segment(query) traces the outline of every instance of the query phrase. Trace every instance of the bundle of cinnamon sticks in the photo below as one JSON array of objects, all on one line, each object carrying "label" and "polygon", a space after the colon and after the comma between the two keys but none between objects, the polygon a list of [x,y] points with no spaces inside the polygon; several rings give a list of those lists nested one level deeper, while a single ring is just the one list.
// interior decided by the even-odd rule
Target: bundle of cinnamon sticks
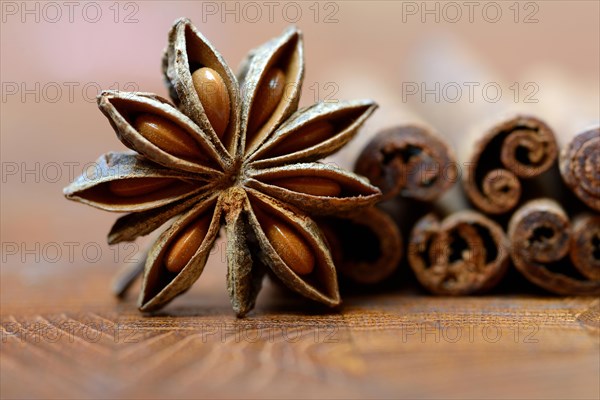
[{"label": "bundle of cinnamon sticks", "polygon": [[367,177],[384,192],[383,201],[376,207],[345,221],[323,221],[322,226],[334,253],[341,276],[355,283],[372,284],[388,280],[401,266],[408,265],[421,285],[431,293],[446,295],[466,295],[488,291],[504,280],[509,287],[515,274],[507,273],[511,269],[518,272],[535,285],[558,295],[600,295],[600,129],[595,127],[570,135],[568,139],[559,138],[548,124],[533,115],[515,115],[495,122],[467,138],[461,148],[465,156],[458,158],[443,136],[426,126],[407,125],[381,130],[364,148],[355,163],[355,171]]}]

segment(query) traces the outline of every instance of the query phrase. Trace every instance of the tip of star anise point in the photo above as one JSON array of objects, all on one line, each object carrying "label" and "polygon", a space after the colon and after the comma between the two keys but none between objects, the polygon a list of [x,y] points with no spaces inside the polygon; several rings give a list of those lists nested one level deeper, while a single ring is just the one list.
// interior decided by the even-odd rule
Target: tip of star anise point
[{"label": "tip of star anise point", "polygon": [[296,35],[300,37],[303,35],[301,30],[295,25],[291,25],[284,29],[283,34],[286,35]]},{"label": "tip of star anise point", "polygon": [[185,17],[180,17],[174,21],[173,26],[176,26],[188,24],[192,24],[192,22],[189,18]]}]

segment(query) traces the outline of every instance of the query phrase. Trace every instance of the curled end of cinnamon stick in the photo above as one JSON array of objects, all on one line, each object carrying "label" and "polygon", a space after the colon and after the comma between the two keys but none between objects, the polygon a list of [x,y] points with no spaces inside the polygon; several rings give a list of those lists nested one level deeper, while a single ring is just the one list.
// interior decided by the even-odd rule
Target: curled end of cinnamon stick
[{"label": "curled end of cinnamon stick", "polygon": [[576,270],[571,267],[567,256],[568,252],[578,252],[572,245],[572,228],[568,217],[559,204],[549,199],[537,199],[525,204],[515,212],[509,223],[508,233],[512,246],[512,259],[517,269],[531,282],[553,293],[563,295],[600,295],[600,280],[588,280],[578,274]]},{"label": "curled end of cinnamon stick", "polygon": [[463,295],[483,292],[490,289],[498,283],[506,271],[509,257],[509,244],[501,226],[479,213],[471,211],[459,211],[440,221],[435,214],[429,214],[422,218],[413,228],[409,242],[408,261],[420,283],[432,293],[443,295]]},{"label": "curled end of cinnamon stick", "polygon": [[471,152],[465,173],[464,186],[469,199],[480,209],[487,213],[500,214],[512,210],[518,203],[521,196],[521,179],[533,178],[548,170],[556,160],[558,151],[554,134],[547,124],[537,118],[530,116],[520,115],[495,125],[489,129],[475,145]]},{"label": "curled end of cinnamon stick", "polygon": [[560,160],[560,169],[563,179],[579,199],[596,211],[600,211],[600,127],[596,127],[585,131],[575,136],[571,142],[561,151]]},{"label": "curled end of cinnamon stick", "polygon": [[366,177],[383,192],[384,200],[398,195],[424,201],[430,201],[437,198],[456,182],[458,175],[458,167],[455,162],[455,157],[447,143],[428,128],[411,125],[390,128],[380,132],[376,136],[364,149],[357,159],[355,167],[356,172]]},{"label": "curled end of cinnamon stick", "polygon": [[582,214],[575,218],[572,225],[572,234],[570,252],[570,257],[573,264],[583,276],[591,280],[600,280],[600,215]]},{"label": "curled end of cinnamon stick", "polygon": [[397,269],[402,256],[403,250],[401,234],[395,222],[384,212],[375,207],[370,207],[358,213],[343,218],[331,217],[321,219],[317,222],[328,242],[336,268],[341,277],[346,278],[356,283],[363,284],[373,284],[378,283],[389,277]]}]

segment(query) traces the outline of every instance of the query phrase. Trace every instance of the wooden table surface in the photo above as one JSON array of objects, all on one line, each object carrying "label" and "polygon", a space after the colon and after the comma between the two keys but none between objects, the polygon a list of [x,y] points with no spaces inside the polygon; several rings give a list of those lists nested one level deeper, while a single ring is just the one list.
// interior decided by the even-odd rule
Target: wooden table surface
[{"label": "wooden table surface", "polygon": [[600,301],[592,298],[564,298],[517,295],[455,298],[432,297],[416,293],[393,293],[348,297],[341,311],[334,313],[302,304],[301,300],[285,296],[271,284],[262,292],[257,309],[246,320],[233,317],[225,293],[221,266],[208,270],[193,289],[155,316],[144,316],[137,312],[133,293],[121,304],[108,294],[113,267],[80,267],[73,266],[56,267],[50,275],[29,274],[19,269],[4,268],[2,274],[2,336],[0,364],[1,398],[282,398],[581,398],[598,399],[600,395]]},{"label": "wooden table surface", "polygon": [[[462,298],[431,297],[415,290],[399,289],[376,295],[347,297],[340,312],[327,312],[296,299],[284,298],[273,285],[262,291],[256,310],[244,320],[234,318],[226,295],[223,262],[211,263],[195,286],[157,315],[145,316],[136,311],[134,293],[120,304],[109,293],[109,284],[118,264],[130,255],[128,247],[114,254],[106,244],[106,236],[116,216],[65,201],[61,190],[104,152],[124,150],[93,99],[98,89],[142,90],[168,96],[159,67],[168,31],[175,19],[189,16],[235,69],[247,51],[283,31],[290,23],[279,3],[271,8],[260,2],[261,21],[239,21],[227,10],[247,8],[234,4],[188,1],[94,2],[90,15],[100,6],[102,21],[90,21],[80,3],[7,1],[0,26],[2,100],[0,104],[0,246],[0,398],[399,398],[600,398],[600,304],[597,299],[553,297],[534,292]],[[463,151],[465,134],[488,119],[512,109],[544,118],[558,133],[566,134],[598,120],[600,43],[598,35],[600,1],[511,1],[491,2],[490,19],[500,5],[502,20],[490,22],[483,3],[459,2],[460,22],[452,21],[457,4],[437,2],[365,1],[298,2],[304,15],[296,24],[304,32],[306,69],[301,107],[319,100],[374,98],[381,106],[344,154],[352,160],[377,130],[404,123],[426,123]],[[483,89],[493,83],[504,92],[500,101],[490,101]],[[448,100],[457,84],[462,92],[460,101]],[[407,84],[418,84],[421,89],[413,95],[406,93]],[[205,7],[215,5],[221,12],[210,16]],[[419,14],[403,13],[407,6],[419,9]],[[94,249],[104,254],[97,262]]]}]

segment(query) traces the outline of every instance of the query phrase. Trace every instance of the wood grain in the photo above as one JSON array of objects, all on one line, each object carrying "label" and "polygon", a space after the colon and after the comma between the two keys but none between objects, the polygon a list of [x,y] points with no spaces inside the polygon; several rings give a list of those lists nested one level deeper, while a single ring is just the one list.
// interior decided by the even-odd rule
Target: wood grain
[{"label": "wood grain", "polygon": [[[154,316],[140,316],[131,297],[121,304],[107,294],[113,268],[88,268],[84,270],[71,266],[58,267],[42,281],[31,282],[31,276],[18,269],[3,268],[2,278],[1,343],[0,372],[2,398],[258,398],[395,398],[399,397],[420,398],[599,398],[600,301],[592,298],[566,298],[517,296],[446,298],[407,293],[385,293],[377,296],[348,298],[339,313],[331,313],[296,298],[282,298],[280,290],[270,284],[258,300],[259,306],[246,320],[234,318],[226,297],[221,268],[211,268],[191,291]],[[60,289],[72,286],[75,294]]]}]

